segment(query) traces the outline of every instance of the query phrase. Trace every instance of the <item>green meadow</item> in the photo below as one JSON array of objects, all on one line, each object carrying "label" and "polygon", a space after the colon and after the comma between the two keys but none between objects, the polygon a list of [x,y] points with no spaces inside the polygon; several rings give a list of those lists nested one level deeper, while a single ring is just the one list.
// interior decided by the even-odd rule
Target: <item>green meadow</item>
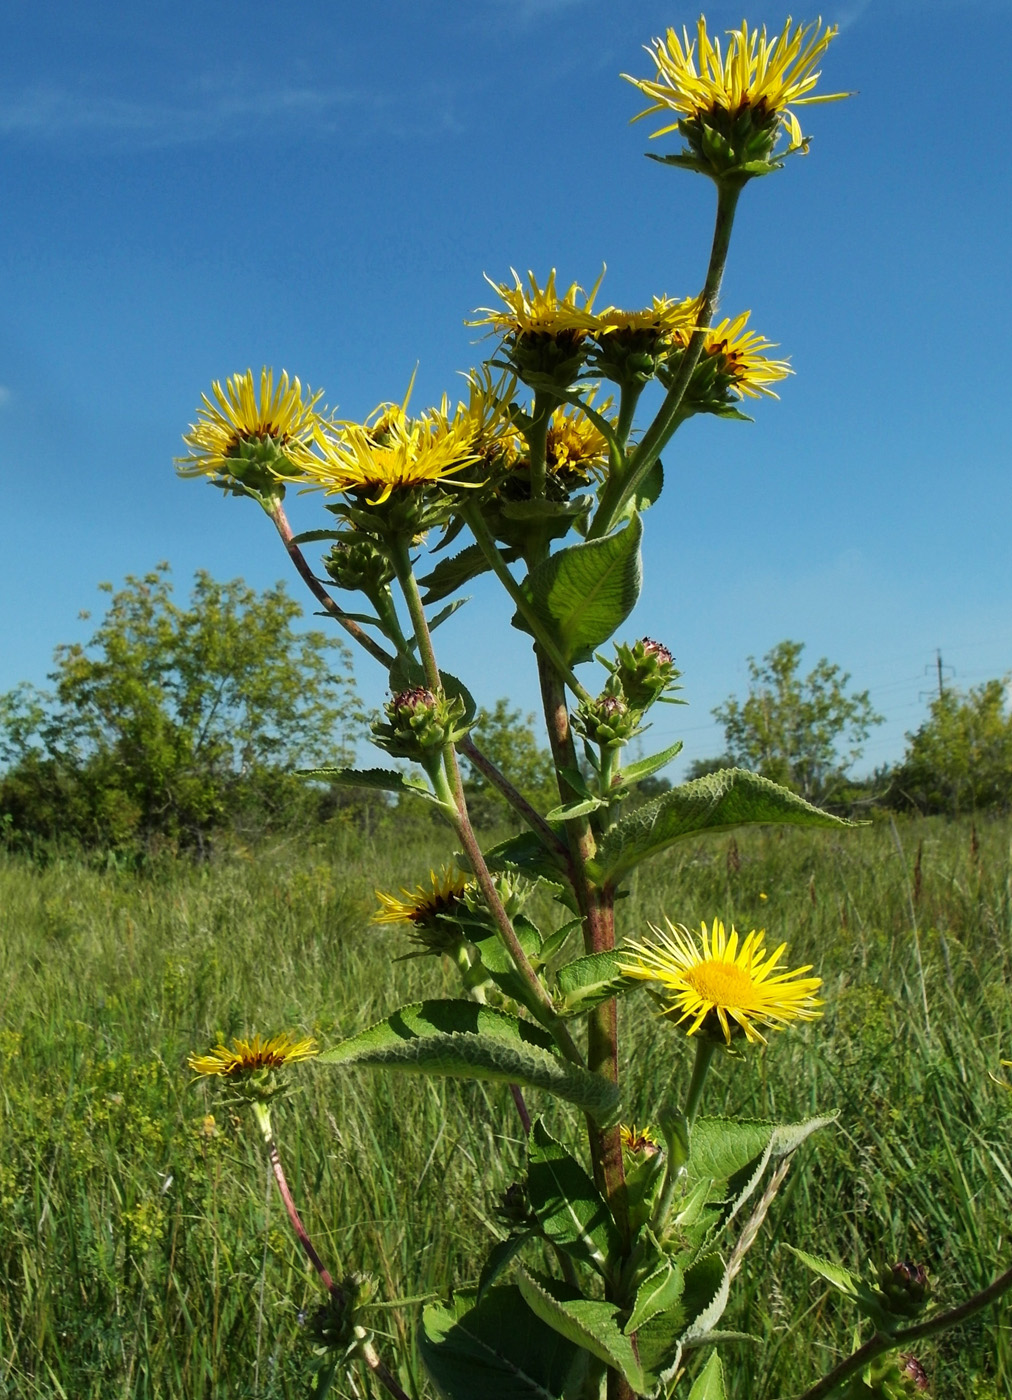
[{"label": "green meadow", "polygon": [[[309,1400],[320,1377],[307,1320],[321,1295],[289,1229],[252,1122],[186,1069],[187,1052],[208,1049],[219,1035],[298,1030],[329,1044],[420,995],[455,995],[455,970],[433,959],[397,960],[409,947],[398,931],[370,926],[374,889],[413,885],[446,850],[440,830],[383,821],[368,835],[340,822],[256,853],[233,851],[205,864],[166,861],[141,874],[55,858],[43,867],[0,854],[0,1396],[164,1400]],[[770,1248],[771,1233],[860,1269],[903,1258],[928,1264],[936,1299],[954,1303],[1008,1265],[1012,1201],[1012,1096],[990,1078],[1012,1054],[1012,824],[926,820],[826,833],[765,828],[685,843],[636,875],[620,923],[632,935],[664,915],[691,924],[717,916],[787,943],[791,966],[811,962],[824,980],[824,1018],[773,1036],[766,1052],[716,1061],[703,1111],[788,1120],[836,1110],[840,1118],[800,1151],[736,1283],[724,1324],[756,1339],[732,1343],[735,1400],[790,1400],[853,1346],[856,1318],[783,1247]],[[377,1304],[368,1316],[380,1350],[411,1396],[432,1395],[410,1343],[419,1300],[475,1278],[502,1193],[523,1174],[523,1144],[509,1092],[496,1086],[332,1069],[310,1062],[297,1068],[298,1091],[274,1112],[292,1191],[332,1273],[367,1272]],[[1012,1313],[1006,1303],[941,1336],[920,1354],[936,1396],[1001,1400],[1012,1392]],[[625,1043],[652,1102],[670,1075],[688,1078],[690,1059],[683,1035],[657,1020],[646,997],[634,992],[621,1003]],[[379,1395],[368,1375],[336,1381],[332,1396]],[[530,1094],[558,1137],[567,1136],[566,1110]],[[625,1116],[640,1123],[644,1105],[631,1102]]]}]

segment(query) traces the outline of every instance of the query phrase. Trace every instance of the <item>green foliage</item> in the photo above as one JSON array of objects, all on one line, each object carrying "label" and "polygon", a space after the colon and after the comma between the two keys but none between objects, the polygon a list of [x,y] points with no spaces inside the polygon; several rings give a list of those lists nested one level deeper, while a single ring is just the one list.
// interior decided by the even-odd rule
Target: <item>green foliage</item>
[{"label": "green foliage", "polygon": [[142,578],[130,577],[117,593],[105,584],[109,608],[89,642],[56,648],[50,695],[22,687],[0,698],[2,755],[10,766],[0,785],[0,805],[22,837],[69,838],[108,849],[137,847],[159,841],[185,846],[200,845],[215,831],[227,825],[257,829],[282,819],[286,808],[305,806],[290,768],[348,756],[348,747],[359,727],[347,648],[320,633],[295,630],[302,611],[281,584],[261,595],[238,579],[223,584],[198,571],[187,607],[174,602],[167,564]]},{"label": "green foliage", "polygon": [[946,812],[952,815],[992,809],[1007,811],[1012,803],[1012,711],[1007,707],[1007,678],[988,681],[965,692],[948,688],[932,702],[929,719],[914,733],[907,736],[908,746],[903,762],[892,776],[898,799],[926,813]]},{"label": "green foliage", "polygon": [[606,538],[561,548],[531,572],[524,589],[539,617],[558,640],[564,657],[571,663],[590,659],[594,648],[610,638],[636,605],[642,583],[641,539],[642,527],[639,515],[634,515],[628,525]]},{"label": "green foliage", "polygon": [[798,673],[804,644],[786,640],[773,647],[760,662],[748,657],[749,692],[743,702],[732,696],[712,713],[724,725],[728,756],[735,765],[748,768],[801,794],[806,800],[820,804],[832,799],[842,784],[847,769],[859,758],[870,728],[883,720],[873,709],[867,691],[848,692],[850,676],[823,657],[805,678]]}]

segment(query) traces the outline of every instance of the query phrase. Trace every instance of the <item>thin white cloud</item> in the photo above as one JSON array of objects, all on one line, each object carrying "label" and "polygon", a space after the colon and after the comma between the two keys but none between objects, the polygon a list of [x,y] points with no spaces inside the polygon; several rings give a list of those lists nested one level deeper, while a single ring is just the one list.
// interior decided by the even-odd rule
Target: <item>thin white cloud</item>
[{"label": "thin white cloud", "polygon": [[[115,148],[146,149],[188,145],[208,140],[233,141],[270,131],[323,135],[354,125],[369,132],[402,130],[410,121],[401,98],[397,103],[381,94],[351,88],[326,90],[305,86],[280,87],[233,75],[227,81],[205,76],[191,91],[172,99],[135,100],[111,94],[93,95],[55,86],[40,86],[0,97],[0,135],[48,142],[80,139],[99,140]],[[434,119],[443,130],[454,125],[447,103]],[[427,109],[429,126],[433,123],[432,107]]]}]

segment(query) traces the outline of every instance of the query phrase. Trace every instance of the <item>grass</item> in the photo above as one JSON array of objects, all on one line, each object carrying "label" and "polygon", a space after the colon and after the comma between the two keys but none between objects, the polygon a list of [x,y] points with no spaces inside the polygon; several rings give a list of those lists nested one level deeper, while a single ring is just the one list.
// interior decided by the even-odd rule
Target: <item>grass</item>
[{"label": "grass", "polygon": [[[330,1042],[420,995],[456,994],[454,972],[434,960],[392,962],[404,940],[369,927],[373,888],[415,883],[444,852],[437,829],[380,830],[370,839],[340,825],[317,839],[199,867],[169,863],[144,877],[57,860],[44,869],[0,857],[0,1397],[122,1400],[270,1400],[313,1395],[316,1360],[305,1321],[320,1299],[269,1184],[262,1146],[246,1118],[186,1072],[185,1055],[224,1034],[294,1029]],[[716,915],[787,941],[792,964],[813,962],[825,980],[825,1020],[775,1037],[767,1052],[741,1060],[718,1057],[703,1110],[792,1119],[835,1108],[841,1116],[794,1165],[736,1285],[725,1323],[761,1339],[728,1350],[736,1400],[788,1400],[852,1346],[854,1320],[774,1238],[834,1256],[855,1269],[906,1256],[929,1264],[938,1299],[954,1303],[1008,1262],[1012,1191],[1012,1098],[987,1076],[1012,1054],[1012,827],[929,821],[837,834],[768,829],[690,843],[640,871],[622,908],[623,928],[637,932],[666,913],[690,924]],[[522,1142],[508,1093],[493,1086],[329,1070],[309,1064],[298,1074],[299,1092],[274,1115],[290,1179],[308,1226],[333,1273],[367,1270],[381,1303],[428,1296],[477,1276],[496,1199],[522,1172]],[[1012,1391],[1012,1328],[1007,1304],[948,1334],[922,1354],[936,1393],[994,1400]],[[634,996],[622,1004],[630,1119],[648,1119],[667,1083],[688,1077],[688,1048]],[[430,1395],[411,1346],[415,1304],[370,1312],[380,1347],[411,1395]],[[362,1376],[330,1393],[349,1397],[373,1393]],[[559,1136],[576,1120],[544,1101]]]}]

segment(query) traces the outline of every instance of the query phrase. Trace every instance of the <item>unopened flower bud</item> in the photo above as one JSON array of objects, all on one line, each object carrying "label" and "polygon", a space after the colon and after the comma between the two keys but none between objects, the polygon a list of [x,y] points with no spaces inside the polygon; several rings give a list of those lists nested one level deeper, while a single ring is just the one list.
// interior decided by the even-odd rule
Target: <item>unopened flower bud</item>
[{"label": "unopened flower bud", "polygon": [[364,536],[360,539],[335,543],[323,561],[325,570],[330,578],[338,587],[352,591],[360,590],[370,594],[388,584],[395,575],[387,555],[371,540]]},{"label": "unopened flower bud", "polygon": [[422,686],[415,686],[396,694],[383,708],[389,723],[376,722],[372,728],[374,742],[393,755],[418,760],[426,754],[462,737],[469,726],[461,723],[465,714],[465,703],[458,697],[450,697],[441,692],[437,694]]},{"label": "unopened flower bud", "polygon": [[592,702],[581,702],[573,719],[573,727],[591,741],[609,749],[616,749],[625,745],[638,731],[641,711],[630,707],[622,697],[606,692]]},{"label": "unopened flower bud", "polygon": [[646,637],[630,646],[624,643],[616,644],[616,660],[610,667],[613,679],[630,705],[642,711],[646,709],[667,691],[676,688],[674,684],[680,674],[675,667],[671,652],[660,643]]},{"label": "unopened flower bud", "polygon": [[922,1310],[926,1301],[929,1287],[926,1267],[908,1260],[903,1260],[883,1267],[879,1272],[878,1281],[880,1295],[887,1311],[898,1317],[916,1317]]}]

